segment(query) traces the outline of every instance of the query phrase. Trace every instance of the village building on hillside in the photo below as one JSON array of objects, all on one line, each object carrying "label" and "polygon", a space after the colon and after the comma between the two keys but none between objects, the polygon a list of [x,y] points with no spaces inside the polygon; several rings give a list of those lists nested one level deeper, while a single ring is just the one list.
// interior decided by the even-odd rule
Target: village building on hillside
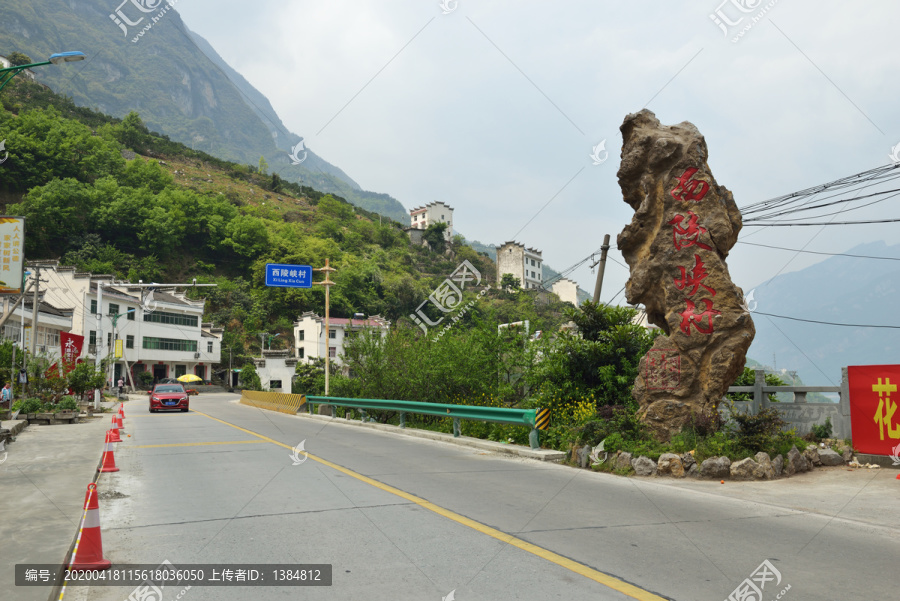
[{"label": "village building on hillside", "polygon": [[[445,241],[452,241],[453,231],[453,213],[454,209],[448,205],[440,201],[436,201],[423,206],[410,210],[411,228],[414,229],[425,230],[430,225],[434,223],[446,223],[448,226],[444,233]],[[411,235],[411,239],[415,242]]]},{"label": "village building on hillside", "polygon": [[317,358],[324,358],[327,351],[331,360],[340,365],[345,343],[348,338],[363,330],[370,329],[375,329],[386,335],[390,327],[390,322],[377,315],[364,318],[361,314],[351,319],[330,317],[328,338],[326,343],[324,319],[313,312],[304,312],[294,326],[295,356],[298,360],[308,363]]},{"label": "village building on hillside", "polygon": [[527,248],[522,244],[514,241],[510,241],[505,243],[497,249],[497,283],[500,283],[504,274],[509,273],[519,280],[522,289],[531,289],[542,288],[543,277],[542,272],[542,252],[533,248]]},{"label": "village building on hillside", "polygon": [[570,303],[577,307],[579,305],[578,300],[578,287],[577,283],[567,278],[561,278],[553,283],[551,288],[553,293],[557,295],[561,301]]},{"label": "village building on hillside", "polygon": [[154,381],[193,374],[204,380],[211,379],[211,366],[221,361],[221,342],[224,329],[202,322],[204,302],[191,300],[182,293],[171,290],[153,290],[131,286],[128,282],[116,281],[113,276],[76,272],[75,267],[61,267],[55,261],[40,264],[41,285],[45,301],[55,306],[72,308],[71,333],[86,337],[82,358],[92,361],[98,356],[111,358],[110,382],[117,382],[121,376],[129,386],[141,387],[139,373],[150,372]]}]

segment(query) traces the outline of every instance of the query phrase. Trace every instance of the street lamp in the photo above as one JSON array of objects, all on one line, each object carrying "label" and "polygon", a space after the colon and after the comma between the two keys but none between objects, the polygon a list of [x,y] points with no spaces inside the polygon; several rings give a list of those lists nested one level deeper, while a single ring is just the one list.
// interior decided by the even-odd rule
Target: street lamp
[{"label": "street lamp", "polygon": [[67,62],[73,62],[83,60],[87,57],[84,53],[77,51],[68,51],[51,55],[47,61],[5,68],[0,70],[0,91],[19,73],[24,70],[34,67],[52,64],[57,65]]},{"label": "street lamp", "polygon": [[271,343],[274,338],[276,338],[282,334],[280,333],[276,333],[275,335],[271,336],[268,337],[268,345],[270,351],[271,349]]}]

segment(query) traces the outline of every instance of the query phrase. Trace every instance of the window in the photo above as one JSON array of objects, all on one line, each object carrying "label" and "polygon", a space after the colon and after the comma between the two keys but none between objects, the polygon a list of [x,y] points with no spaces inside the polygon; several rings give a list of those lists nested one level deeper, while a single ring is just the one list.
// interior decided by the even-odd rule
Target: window
[{"label": "window", "polygon": [[111,348],[112,346],[112,333],[107,333],[106,345]]},{"label": "window", "polygon": [[193,340],[185,340],[151,337],[144,337],[142,343],[142,348],[150,350],[168,350],[188,352],[197,352],[197,342]]},{"label": "window", "polygon": [[155,311],[151,313],[144,313],[143,320],[146,322],[150,322],[198,327],[198,317],[196,316],[159,311]]},{"label": "window", "polygon": [[302,341],[305,340],[305,330],[298,330],[298,341]]},{"label": "window", "polygon": [[282,381],[280,380],[271,380],[269,386],[270,390],[279,389],[283,388],[282,387]]},{"label": "window", "polygon": [[337,337],[336,333],[337,333],[335,329],[330,329],[329,332],[329,338],[334,339],[338,338]]},{"label": "window", "polygon": [[132,335],[126,335],[126,348],[129,349],[134,349],[134,336]]},{"label": "window", "polygon": [[214,345],[213,341],[208,341],[207,344],[207,352],[209,353],[213,353]]},{"label": "window", "polygon": [[127,320],[132,321],[136,320],[135,319],[136,309],[129,309],[127,313]]},{"label": "window", "polygon": [[96,331],[90,329],[89,334],[89,345],[95,346],[96,344]]},{"label": "window", "polygon": [[336,347],[329,347],[329,357],[332,358],[336,358]]},{"label": "window", "polygon": [[96,314],[97,312],[97,301],[98,300],[94,299],[90,301],[90,313],[92,314]]},{"label": "window", "polygon": [[186,374],[186,365],[176,365],[175,368],[175,377],[177,378]]},{"label": "window", "polygon": [[301,348],[298,348],[298,358],[303,359],[305,352],[304,354],[305,349],[303,347],[299,347]]},{"label": "window", "polygon": [[115,315],[119,313],[119,306],[118,304],[110,303],[108,306],[108,314],[111,315]]}]

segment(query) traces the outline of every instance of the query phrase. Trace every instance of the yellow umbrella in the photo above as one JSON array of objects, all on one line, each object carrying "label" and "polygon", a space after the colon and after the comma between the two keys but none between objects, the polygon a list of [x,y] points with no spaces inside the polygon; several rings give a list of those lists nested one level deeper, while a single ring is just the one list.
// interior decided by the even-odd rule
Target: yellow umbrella
[{"label": "yellow umbrella", "polygon": [[201,381],[203,379],[193,374],[186,374],[177,378],[178,381],[186,383],[193,382]]}]

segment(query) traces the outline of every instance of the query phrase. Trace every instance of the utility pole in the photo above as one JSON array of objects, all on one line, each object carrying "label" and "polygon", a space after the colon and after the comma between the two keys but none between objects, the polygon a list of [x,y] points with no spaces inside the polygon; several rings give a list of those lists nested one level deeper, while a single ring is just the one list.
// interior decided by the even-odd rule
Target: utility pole
[{"label": "utility pole", "polygon": [[605,265],[608,251],[610,247],[610,235],[606,234],[604,237],[604,241],[601,247],[601,256],[598,262],[591,266],[592,268],[599,264],[599,266],[593,299],[594,304],[599,303],[605,269]]},{"label": "utility pole", "polygon": [[39,301],[40,277],[40,266],[35,266],[36,271],[34,280],[33,303],[32,326],[32,332],[31,351],[32,357],[36,355],[37,328],[38,326]]},{"label": "utility pole", "polygon": [[[98,281],[97,286],[97,336],[95,340],[95,370],[99,371],[102,364],[101,351],[103,347],[102,314],[102,299],[103,283]],[[94,394],[94,409],[99,410],[102,393],[102,389],[100,390],[95,389]]]},{"label": "utility pole", "polygon": [[312,282],[316,285],[321,285],[325,287],[325,383],[325,396],[329,396],[330,386],[330,300],[329,291],[334,282],[330,280],[330,274],[336,270],[330,267],[328,258],[326,258],[325,267],[314,271],[325,272],[325,280],[321,282]]},{"label": "utility pole", "polygon": [[259,332],[258,335],[260,337],[261,343],[261,357],[263,353],[263,350],[265,350],[265,339],[267,335],[268,337],[269,332]]}]

